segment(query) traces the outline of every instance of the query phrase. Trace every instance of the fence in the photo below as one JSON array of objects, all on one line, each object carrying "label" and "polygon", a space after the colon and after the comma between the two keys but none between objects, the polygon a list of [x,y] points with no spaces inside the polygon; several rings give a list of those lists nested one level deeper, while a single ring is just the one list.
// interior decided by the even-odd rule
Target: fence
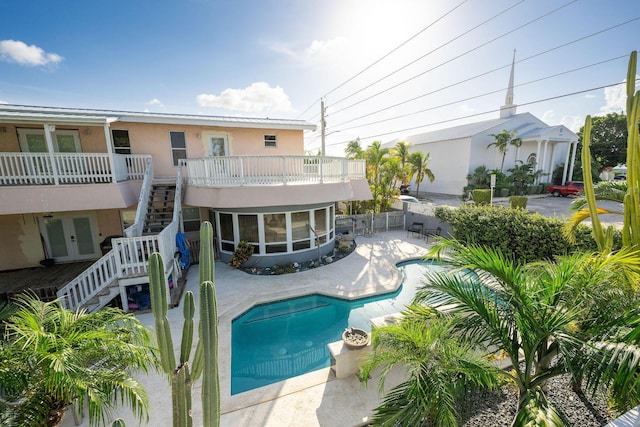
[{"label": "fence", "polygon": [[380,232],[389,231],[393,229],[404,229],[405,225],[405,213],[402,211],[394,211],[377,214],[363,214],[336,216],[336,231],[349,231],[356,235],[365,235]]}]

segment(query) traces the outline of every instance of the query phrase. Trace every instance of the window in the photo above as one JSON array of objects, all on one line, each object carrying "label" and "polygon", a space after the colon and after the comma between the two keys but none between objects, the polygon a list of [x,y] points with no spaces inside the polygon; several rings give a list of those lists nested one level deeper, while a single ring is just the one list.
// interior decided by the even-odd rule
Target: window
[{"label": "window", "polygon": [[277,146],[277,140],[276,135],[272,134],[266,134],[268,135],[264,135],[264,146],[267,147],[276,148]]},{"label": "window", "polygon": [[[79,133],[77,130],[71,130],[59,129],[52,132],[52,140],[54,152],[71,153],[77,153],[81,152]],[[19,143],[23,152],[48,152],[48,149],[43,129],[18,129]]]},{"label": "window", "polygon": [[112,130],[112,134],[114,153],[119,154],[131,154],[130,140],[129,137],[128,130]]},{"label": "window", "polygon": [[179,132],[175,131],[171,131],[170,134],[171,149],[172,151],[173,165],[177,166],[180,159],[186,159],[186,144],[185,133],[181,131]]},{"label": "window", "polygon": [[190,232],[199,231],[201,222],[200,213],[200,209],[197,207],[183,207],[182,211],[183,225],[185,232]]},{"label": "window", "polygon": [[285,213],[272,213],[268,214],[264,214],[263,218],[265,242],[266,246],[266,253],[276,253],[287,252],[286,217]]},{"label": "window", "polygon": [[220,231],[221,243],[221,250],[226,251],[233,252],[235,248],[234,241],[233,216],[230,214],[220,213],[219,216]]}]

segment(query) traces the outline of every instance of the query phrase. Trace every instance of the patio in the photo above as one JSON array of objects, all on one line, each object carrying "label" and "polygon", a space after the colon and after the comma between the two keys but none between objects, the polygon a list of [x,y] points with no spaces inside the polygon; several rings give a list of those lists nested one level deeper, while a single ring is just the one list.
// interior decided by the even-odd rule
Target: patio
[{"label": "patio", "polygon": [[[231,396],[230,385],[231,321],[255,304],[299,296],[315,292],[350,299],[392,291],[401,284],[401,275],[394,265],[399,261],[419,258],[426,253],[424,239],[407,237],[405,230],[356,237],[358,247],[351,255],[332,264],[299,273],[269,276],[250,275],[217,262],[215,275],[219,321],[219,363],[221,398],[221,426],[255,425],[268,426],[325,426],[330,425],[353,426],[362,424],[380,401],[376,381],[372,381],[365,389],[354,376],[337,381],[327,368],[268,386]],[[138,377],[149,394],[151,410],[148,426],[162,426],[171,424],[171,396],[168,381],[161,373]],[[179,345],[182,327],[182,309],[176,308],[168,312],[175,344]],[[193,387],[194,425],[201,424],[200,382]],[[197,300],[198,268],[189,269],[186,289],[194,291]],[[123,418],[128,425],[139,425],[138,421],[125,407],[115,415]],[[147,327],[152,327],[154,320],[151,313],[142,313],[138,317]],[[67,414],[62,426],[74,426],[73,417]],[[392,380],[388,378],[387,387],[394,385]],[[81,426],[89,426],[86,417]]]}]

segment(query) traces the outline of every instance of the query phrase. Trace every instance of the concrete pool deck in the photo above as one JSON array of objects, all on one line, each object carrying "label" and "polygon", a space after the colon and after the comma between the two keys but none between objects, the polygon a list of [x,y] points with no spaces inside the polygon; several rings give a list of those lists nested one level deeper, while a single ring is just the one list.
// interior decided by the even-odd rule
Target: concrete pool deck
[{"label": "concrete pool deck", "polygon": [[[400,261],[419,258],[427,253],[427,245],[423,238],[407,236],[407,232],[401,230],[356,237],[357,246],[353,253],[338,261],[318,268],[296,273],[270,276],[248,274],[216,262],[215,280],[219,322],[219,368],[221,399],[221,426],[355,426],[363,423],[380,401],[376,379],[372,380],[366,388],[354,376],[337,380],[327,368],[274,384],[234,395],[230,395],[231,323],[233,319],[257,304],[315,293],[351,299],[394,291],[401,284],[402,276],[395,266]],[[128,426],[146,425],[153,426],[169,426],[172,418],[171,393],[167,378],[160,374],[153,373],[149,375],[137,375],[148,394],[151,408],[149,422],[140,424],[133,414],[125,408],[120,408],[115,415],[123,418]],[[173,309],[168,312],[175,348],[179,347],[182,328],[182,306]],[[200,385],[199,381],[194,384],[192,393],[194,425],[201,425]],[[194,292],[197,305],[199,269],[195,266],[188,271],[186,289]],[[136,316],[148,327],[153,328],[154,321],[151,312]],[[73,426],[72,417],[66,416],[63,426]],[[388,378],[387,388],[396,382]],[[89,426],[86,417],[81,426]]]}]

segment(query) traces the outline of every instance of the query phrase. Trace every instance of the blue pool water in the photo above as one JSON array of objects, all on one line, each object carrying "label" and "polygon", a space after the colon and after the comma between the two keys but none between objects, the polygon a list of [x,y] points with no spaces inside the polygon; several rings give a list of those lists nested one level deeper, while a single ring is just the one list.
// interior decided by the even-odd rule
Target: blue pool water
[{"label": "blue pool water", "polygon": [[316,294],[256,306],[232,321],[231,393],[236,394],[330,366],[330,357],[327,344],[340,340],[345,327],[357,327],[370,331],[370,319],[402,311],[411,301],[426,272],[445,268],[442,264],[430,261],[407,261],[397,265],[403,275],[402,285],[396,292],[350,301]]}]

